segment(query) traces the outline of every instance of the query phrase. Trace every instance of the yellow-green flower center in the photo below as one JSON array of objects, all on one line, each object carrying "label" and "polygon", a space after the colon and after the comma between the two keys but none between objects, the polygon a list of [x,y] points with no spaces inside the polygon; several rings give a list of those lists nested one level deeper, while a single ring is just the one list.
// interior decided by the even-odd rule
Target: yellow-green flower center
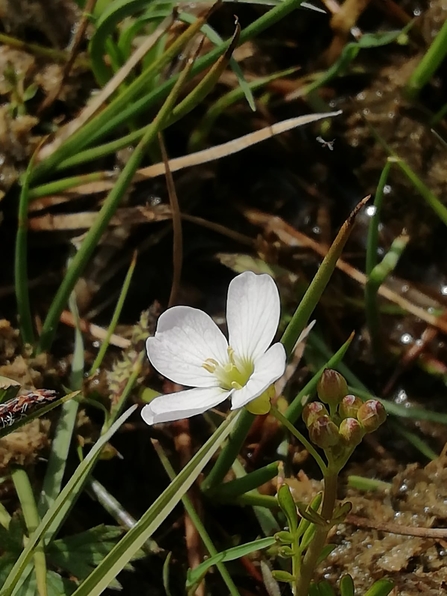
[{"label": "yellow-green flower center", "polygon": [[243,361],[235,355],[234,350],[230,347],[228,347],[228,361],[222,364],[211,358],[207,359],[203,364],[203,368],[215,376],[219,381],[219,385],[224,389],[229,390],[234,389],[238,390],[245,386],[254,370],[254,366],[252,362],[248,361]]}]

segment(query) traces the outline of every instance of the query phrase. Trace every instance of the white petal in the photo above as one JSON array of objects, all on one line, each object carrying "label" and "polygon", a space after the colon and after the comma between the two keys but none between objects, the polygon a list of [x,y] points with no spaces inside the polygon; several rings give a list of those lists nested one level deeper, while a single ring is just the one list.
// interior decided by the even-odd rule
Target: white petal
[{"label": "white petal", "polygon": [[188,418],[195,415],[200,414],[211,408],[215,407],[226,399],[230,392],[217,387],[209,388],[196,388],[160,396],[152,400],[148,405],[144,406],[141,412],[142,417],[145,422],[150,425],[163,422],[168,422]]},{"label": "white petal", "polygon": [[245,360],[254,360],[262,355],[267,349],[271,343],[277,330],[280,316],[280,302],[278,289],[273,279],[267,274],[257,275],[251,272],[244,272],[231,281],[228,292],[227,313],[227,320],[229,336],[229,344],[234,350],[237,356]]},{"label": "white petal", "polygon": [[234,391],[231,397],[232,406],[232,410],[241,408],[260,395],[273,383],[283,375],[286,365],[286,355],[284,347],[281,343],[276,343],[267,350],[255,363],[254,371],[246,385],[240,390]]},{"label": "white petal", "polygon": [[185,306],[176,306],[169,309],[159,317],[155,336],[148,338],[146,346],[149,359],[156,370],[170,380],[183,385],[197,387],[207,387],[216,386],[218,382],[215,376],[203,368],[203,364],[207,359],[212,358],[220,363],[228,362],[227,340],[220,330],[210,317],[201,310]]}]

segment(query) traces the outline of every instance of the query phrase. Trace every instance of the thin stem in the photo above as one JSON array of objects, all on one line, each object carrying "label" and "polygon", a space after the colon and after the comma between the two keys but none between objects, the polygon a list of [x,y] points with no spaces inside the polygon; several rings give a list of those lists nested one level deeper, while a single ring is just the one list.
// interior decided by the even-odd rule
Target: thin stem
[{"label": "thin stem", "polygon": [[332,519],[336,501],[338,474],[338,468],[334,469],[329,468],[324,478],[324,492],[321,515],[328,524],[323,526],[317,525],[315,530],[315,534],[302,561],[300,572],[296,578],[295,591],[295,596],[308,596],[310,583],[312,579],[318,559],[325,544],[328,533],[331,527],[330,523]]},{"label": "thin stem", "polygon": [[176,303],[180,287],[183,258],[183,237],[181,215],[179,203],[174,181],[169,165],[169,161],[162,133],[158,132],[158,139],[161,152],[166,171],[165,175],[171,210],[172,218],[173,240],[173,270],[171,291],[169,298],[168,307],[172,307]]},{"label": "thin stem", "polygon": [[111,336],[114,332],[119,321],[122,309],[128,293],[135,268],[137,260],[137,252],[135,251],[133,255],[132,260],[125,278],[111,321],[108,327],[106,335],[99,350],[94,362],[91,367],[89,375],[93,375],[99,368],[102,362],[109,345]]},{"label": "thin stem", "polygon": [[244,443],[255,416],[246,409],[242,409],[239,413],[238,420],[234,430],[230,436],[228,442],[222,450],[214,466],[206,478],[201,485],[201,490],[205,492],[215,487],[221,483],[237,458]]},{"label": "thin stem", "polygon": [[327,467],[326,465],[321,457],[312,445],[295,427],[276,407],[272,406],[270,412],[292,435],[296,437],[312,456],[315,460],[324,475],[327,473]]}]

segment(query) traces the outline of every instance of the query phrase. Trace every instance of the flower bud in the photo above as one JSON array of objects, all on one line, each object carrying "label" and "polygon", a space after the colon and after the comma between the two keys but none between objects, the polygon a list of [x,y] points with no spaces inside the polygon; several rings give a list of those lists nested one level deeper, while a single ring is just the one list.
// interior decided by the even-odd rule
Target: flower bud
[{"label": "flower bud", "polygon": [[328,415],[328,412],[325,406],[320,402],[315,401],[307,404],[304,408],[302,414],[302,418],[308,429],[312,423],[321,416]]},{"label": "flower bud", "polygon": [[324,449],[334,446],[339,443],[340,439],[338,428],[328,415],[323,415],[316,419],[309,427],[309,434],[311,442]]},{"label": "flower bud", "polygon": [[350,447],[356,447],[362,440],[365,434],[365,430],[361,424],[354,418],[350,417],[344,419],[341,423],[339,428],[339,432],[342,439],[345,444]]},{"label": "flower bud", "polygon": [[339,414],[342,419],[347,418],[357,418],[357,414],[358,410],[363,403],[361,399],[353,395],[346,395],[341,402],[339,406],[339,411],[338,409]]},{"label": "flower bud", "polygon": [[322,402],[335,406],[339,404],[343,397],[348,394],[348,387],[345,378],[338,372],[332,369],[325,369],[317,385],[317,392],[319,397]]},{"label": "flower bud", "polygon": [[360,407],[357,413],[357,418],[364,428],[367,433],[374,432],[386,419],[387,415],[384,406],[377,400],[368,400]]}]

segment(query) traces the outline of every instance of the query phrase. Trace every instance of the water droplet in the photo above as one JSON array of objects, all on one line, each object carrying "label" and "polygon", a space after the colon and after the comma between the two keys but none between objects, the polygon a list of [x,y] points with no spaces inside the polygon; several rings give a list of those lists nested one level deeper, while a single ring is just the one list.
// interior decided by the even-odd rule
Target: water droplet
[{"label": "water droplet", "polygon": [[400,340],[402,344],[407,345],[413,342],[413,338],[410,333],[405,333],[401,336]]},{"label": "water droplet", "polygon": [[383,193],[386,194],[390,194],[392,189],[391,185],[385,185],[383,189]]},{"label": "water droplet", "polygon": [[372,205],[373,206],[368,206],[366,209],[366,215],[369,217],[371,217],[375,215],[377,211],[377,210],[376,206]]}]

